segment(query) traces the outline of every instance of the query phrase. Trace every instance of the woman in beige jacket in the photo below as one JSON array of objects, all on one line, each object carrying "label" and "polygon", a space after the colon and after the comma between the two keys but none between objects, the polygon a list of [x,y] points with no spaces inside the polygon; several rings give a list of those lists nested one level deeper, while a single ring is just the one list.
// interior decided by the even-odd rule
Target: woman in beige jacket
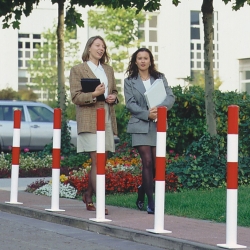
[{"label": "woman in beige jacket", "polygon": [[[106,160],[108,151],[115,152],[114,135],[117,135],[117,126],[114,105],[118,102],[117,95],[118,94],[115,81],[113,68],[107,64],[109,61],[106,44],[103,38],[99,36],[95,36],[90,38],[87,42],[82,57],[83,63],[82,63],[71,68],[70,75],[70,89],[72,101],[76,106],[76,116],[78,137],[77,138],[77,152],[89,152],[91,159],[91,169],[89,177],[88,187],[82,198],[83,201],[86,205],[87,210],[92,211],[96,210],[92,200],[93,193],[96,191],[96,151],[97,147],[96,145],[97,141],[96,136],[96,121],[97,117],[96,110],[99,108],[105,108],[105,142]],[[82,92],[81,79],[84,78],[96,78],[100,79],[101,84],[96,87],[95,91],[86,93]],[[105,101],[97,101],[97,96],[104,95],[105,97]],[[108,214],[107,208],[104,214]]]}]

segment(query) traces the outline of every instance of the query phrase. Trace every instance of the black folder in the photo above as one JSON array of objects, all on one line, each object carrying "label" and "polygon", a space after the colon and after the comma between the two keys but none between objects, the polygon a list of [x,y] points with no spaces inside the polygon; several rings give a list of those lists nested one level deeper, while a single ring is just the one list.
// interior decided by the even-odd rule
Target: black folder
[{"label": "black folder", "polygon": [[[101,84],[100,79],[94,78],[82,78],[81,80],[82,92],[88,93],[89,92],[94,92],[97,86]],[[102,95],[97,96],[97,101],[105,101],[105,97],[103,93]]]}]

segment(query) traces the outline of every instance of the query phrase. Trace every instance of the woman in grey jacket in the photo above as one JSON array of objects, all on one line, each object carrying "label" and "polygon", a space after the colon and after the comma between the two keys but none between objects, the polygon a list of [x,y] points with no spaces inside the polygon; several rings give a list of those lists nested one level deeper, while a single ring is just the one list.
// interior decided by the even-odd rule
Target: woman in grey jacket
[{"label": "woman in grey jacket", "polygon": [[143,48],[139,48],[132,56],[127,71],[128,76],[125,80],[124,85],[124,91],[126,106],[131,113],[131,117],[128,123],[127,132],[132,134],[132,146],[137,149],[142,160],[142,184],[138,188],[138,197],[136,203],[137,207],[142,211],[144,204],[144,197],[146,192],[148,200],[147,210],[148,214],[154,214],[153,184],[153,180],[155,171],[156,149],[156,122],[153,121],[157,118],[157,106],[149,109],[144,95],[145,92],[156,79],[162,79],[166,90],[167,96],[165,100],[158,106],[166,106],[169,111],[175,102],[174,95],[164,75],[156,70],[153,56],[150,50]]}]

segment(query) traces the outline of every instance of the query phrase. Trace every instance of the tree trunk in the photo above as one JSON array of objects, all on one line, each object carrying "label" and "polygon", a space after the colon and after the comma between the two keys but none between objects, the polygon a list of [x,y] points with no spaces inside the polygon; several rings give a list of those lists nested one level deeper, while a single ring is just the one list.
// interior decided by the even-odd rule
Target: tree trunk
[{"label": "tree trunk", "polygon": [[65,85],[64,66],[64,4],[65,0],[59,0],[58,3],[58,17],[57,36],[57,58],[58,66],[57,70],[58,76],[58,88],[59,94],[58,92],[59,100],[59,105],[62,110],[64,110],[65,104]]},{"label": "tree trunk", "polygon": [[213,61],[213,37],[214,33],[213,26],[213,0],[203,0],[202,8],[204,29],[204,51],[205,83],[205,102],[206,114],[206,118],[208,129],[209,135],[213,136],[217,134],[216,125],[216,120],[215,105],[213,101],[214,84]]}]

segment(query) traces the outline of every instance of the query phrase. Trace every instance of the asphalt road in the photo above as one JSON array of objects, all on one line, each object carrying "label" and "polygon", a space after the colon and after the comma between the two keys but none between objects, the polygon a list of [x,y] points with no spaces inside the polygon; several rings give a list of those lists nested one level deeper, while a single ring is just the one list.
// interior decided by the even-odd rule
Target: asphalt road
[{"label": "asphalt road", "polygon": [[48,222],[26,217],[3,212],[0,211],[0,249],[3,250],[56,250],[80,250],[84,249],[89,250],[156,250],[162,250],[162,248],[141,244],[126,240],[111,237],[63,225]]}]

